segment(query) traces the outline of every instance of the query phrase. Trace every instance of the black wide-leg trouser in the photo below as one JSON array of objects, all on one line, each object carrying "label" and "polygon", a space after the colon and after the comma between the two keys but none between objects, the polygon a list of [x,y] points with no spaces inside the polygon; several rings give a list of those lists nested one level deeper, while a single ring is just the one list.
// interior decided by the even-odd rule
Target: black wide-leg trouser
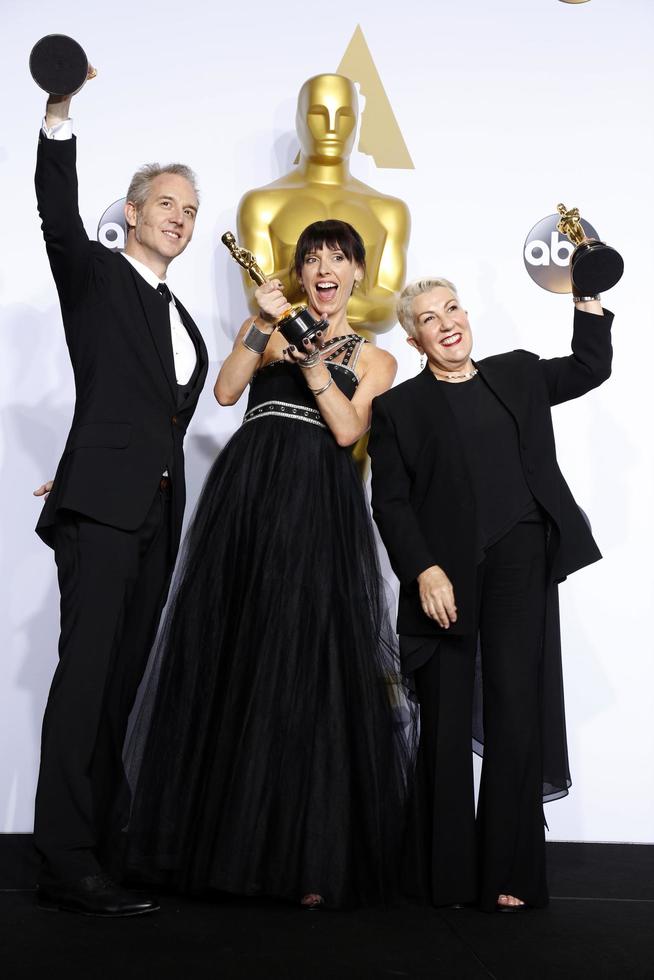
[{"label": "black wide-leg trouser", "polygon": [[43,879],[73,879],[100,872],[99,855],[109,851],[128,815],[129,795],[122,763],[122,751],[128,719],[155,635],[172,570],[170,492],[163,480],[142,527],[129,532],[93,521],[77,513],[62,512],[55,528],[54,547],[61,598],[59,656],[43,720],[40,770],[36,797],[34,842],[44,862]]},{"label": "black wide-leg trouser", "polygon": [[488,550],[478,570],[478,627],[482,653],[484,754],[476,822],[475,818],[471,742],[473,693],[477,632],[465,637],[446,636],[439,641],[429,661],[414,673],[420,707],[421,731],[413,799],[410,809],[406,856],[407,891],[438,906],[478,901],[484,910],[495,910],[498,894],[511,894],[536,907],[547,904],[542,783],[540,678],[546,595],[545,525],[525,522],[517,525]]}]

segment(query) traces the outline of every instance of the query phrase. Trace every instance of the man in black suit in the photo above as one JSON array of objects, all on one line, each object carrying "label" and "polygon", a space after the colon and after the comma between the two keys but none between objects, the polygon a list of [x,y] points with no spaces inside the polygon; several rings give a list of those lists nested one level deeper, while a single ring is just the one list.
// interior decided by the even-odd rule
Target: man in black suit
[{"label": "man in black suit", "polygon": [[[550,406],[584,395],[611,375],[611,315],[595,297],[576,297],[571,355],[547,360],[522,350],[473,361],[470,323],[451,282],[437,278],[410,284],[401,295],[397,313],[412,345],[428,358],[421,374],[378,397],[373,403],[369,451],[372,461],[372,508],[400,586],[398,625],[404,670],[414,678],[421,714],[421,736],[405,866],[409,890],[437,906],[479,902],[484,910],[514,911],[547,903],[542,801],[565,795],[570,784],[565,733],[556,587],[568,574],[602,557],[557,464]],[[470,744],[473,730],[484,742],[484,758],[476,827]],[[483,736],[473,712],[483,687]],[[475,686],[478,642],[481,650],[481,688]]]},{"label": "man in black suit", "polygon": [[142,167],[131,181],[125,210],[128,229],[125,251],[117,254],[88,239],[78,212],[75,139],[69,117],[70,98],[49,97],[39,142],[35,183],[46,248],[59,296],[65,333],[75,377],[76,397],[72,427],[36,532],[54,549],[61,595],[59,658],[44,716],[40,770],[36,799],[34,841],[43,861],[38,900],[43,907],[103,915],[139,914],[156,908],[155,902],[119,887],[101,866],[114,856],[130,805],[121,756],[127,722],[166,596],[180,538],[185,499],[183,440],[208,372],[206,348],[193,320],[165,283],[168,266],[190,243],[199,204],[193,172],[182,165]]}]

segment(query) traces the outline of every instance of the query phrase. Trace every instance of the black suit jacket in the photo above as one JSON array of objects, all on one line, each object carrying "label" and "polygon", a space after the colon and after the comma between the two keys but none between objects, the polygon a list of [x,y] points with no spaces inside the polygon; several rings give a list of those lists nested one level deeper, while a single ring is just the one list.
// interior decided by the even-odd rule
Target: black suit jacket
[{"label": "black suit jacket", "polygon": [[[398,632],[407,635],[440,635],[444,630],[422,612],[416,577],[429,566],[440,565],[452,581],[459,617],[448,633],[467,634],[473,629],[475,602],[477,528],[475,500],[455,418],[437,380],[428,367],[419,375],[374,399],[368,451],[372,461],[372,509],[400,587]],[[599,385],[610,376],[612,355],[610,330],[614,315],[605,309],[603,317],[575,310],[571,356],[540,360],[536,354],[521,350],[485,358],[475,364],[481,375],[513,417],[518,428],[523,472],[533,495],[549,516],[550,530],[548,551],[550,583],[558,582],[577,569],[602,557],[557,464],[550,406],[578,397]]]},{"label": "black suit jacket", "polygon": [[123,257],[88,239],[78,212],[75,138],[63,141],[49,140],[40,135],[35,183],[46,248],[59,296],[66,339],[75,377],[76,399],[71,429],[56,473],[54,487],[42,511],[36,530],[47,543],[52,544],[51,530],[62,507],[124,530],[136,530],[145,518],[166,467],[172,478],[175,539],[179,538],[185,500],[183,440],[207,374],[207,351],[198,329],[180,302],[175,298],[180,315],[195,344],[198,360],[193,385],[185,400],[178,405],[168,306],[165,301]]}]

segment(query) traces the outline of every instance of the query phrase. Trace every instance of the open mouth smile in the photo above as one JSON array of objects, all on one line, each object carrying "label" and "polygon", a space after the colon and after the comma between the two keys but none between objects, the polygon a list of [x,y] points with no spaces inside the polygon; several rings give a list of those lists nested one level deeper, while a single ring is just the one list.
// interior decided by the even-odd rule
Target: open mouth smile
[{"label": "open mouth smile", "polygon": [[316,284],[316,291],[321,300],[326,300],[328,301],[334,297],[338,289],[338,285],[332,282],[320,282]]},{"label": "open mouth smile", "polygon": [[449,347],[455,346],[461,342],[462,338],[462,333],[455,333],[445,338],[440,342],[442,346]]}]

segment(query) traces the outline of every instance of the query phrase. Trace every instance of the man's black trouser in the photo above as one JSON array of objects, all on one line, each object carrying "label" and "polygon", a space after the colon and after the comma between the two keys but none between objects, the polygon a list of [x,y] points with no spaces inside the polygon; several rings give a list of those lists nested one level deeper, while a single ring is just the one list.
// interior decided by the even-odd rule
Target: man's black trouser
[{"label": "man's black trouser", "polygon": [[164,479],[142,526],[131,532],[104,525],[73,512],[62,512],[54,531],[54,547],[61,598],[60,606],[61,628],[58,665],[53,678],[43,722],[40,770],[36,798],[34,842],[44,861],[43,877],[70,880],[99,872],[98,855],[106,851],[126,820],[129,798],[122,762],[122,750],[129,714],[148,659],[168,587],[173,564],[170,491]]},{"label": "man's black trouser", "polygon": [[482,909],[493,910],[499,893],[515,895],[534,907],[547,904],[542,786],[540,677],[546,594],[545,525],[537,523],[520,523],[488,550],[478,570],[478,625],[482,656],[484,740],[484,756],[476,823],[475,818],[471,744],[473,690],[477,633],[463,637],[447,636],[437,642],[432,657],[414,673],[420,706],[421,730],[414,796],[410,810],[406,873],[408,890],[438,905],[480,901]]}]

